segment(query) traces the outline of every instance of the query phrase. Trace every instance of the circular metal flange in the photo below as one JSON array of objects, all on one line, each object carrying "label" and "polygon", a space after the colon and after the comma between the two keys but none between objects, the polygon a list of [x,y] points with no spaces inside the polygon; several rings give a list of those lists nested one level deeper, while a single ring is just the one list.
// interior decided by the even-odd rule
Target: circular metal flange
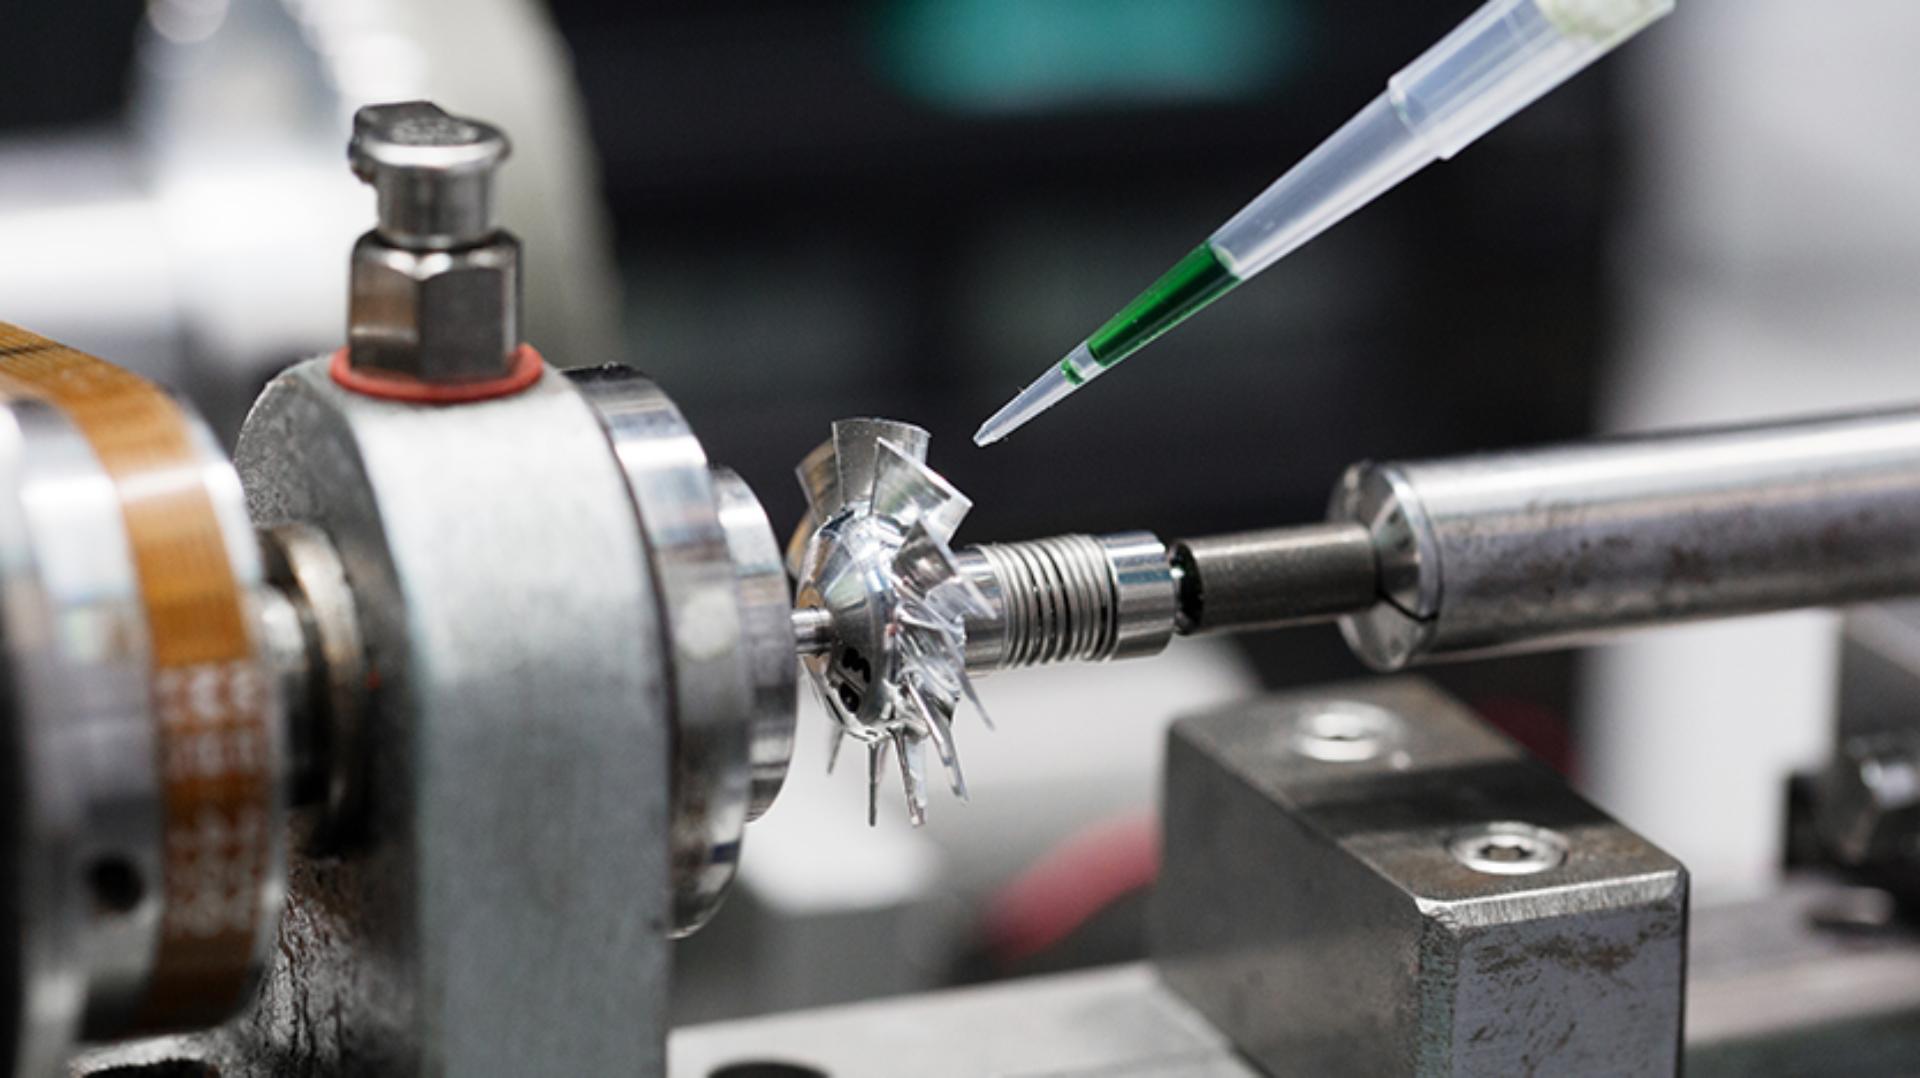
[{"label": "circular metal flange", "polygon": [[792,757],[797,719],[798,666],[792,602],[781,551],[765,511],[746,483],[731,469],[715,466],[711,470],[720,519],[734,564],[749,672],[753,687],[753,705],[749,749],[752,783],[749,819],[756,819],[770,807],[783,785]]},{"label": "circular metal flange", "polygon": [[299,623],[299,667],[305,675],[299,699],[286,701],[292,716],[289,726],[297,738],[305,736],[307,744],[294,746],[295,799],[321,809],[312,835],[315,848],[331,849],[361,825],[367,798],[368,767],[365,710],[369,674],[356,600],[338,551],[320,528],[305,524],[283,524],[260,533],[267,582],[284,597]]},{"label": "circular metal flange", "polygon": [[670,833],[674,935],[685,936],[700,928],[716,911],[736,871],[743,831],[751,810],[753,782],[749,748],[754,733],[754,695],[734,562],[705,453],[675,405],[655,383],[631,369],[611,365],[565,372],[598,416],[631,491],[647,549],[670,654],[674,762]]},{"label": "circular metal flange", "polygon": [[1340,620],[1341,632],[1358,657],[1378,671],[1399,670],[1420,657],[1430,642],[1442,598],[1439,555],[1419,500],[1397,468],[1364,463],[1349,468],[1334,492],[1328,516],[1330,521],[1359,523],[1373,536],[1382,599],[1365,612],[1347,615]]}]

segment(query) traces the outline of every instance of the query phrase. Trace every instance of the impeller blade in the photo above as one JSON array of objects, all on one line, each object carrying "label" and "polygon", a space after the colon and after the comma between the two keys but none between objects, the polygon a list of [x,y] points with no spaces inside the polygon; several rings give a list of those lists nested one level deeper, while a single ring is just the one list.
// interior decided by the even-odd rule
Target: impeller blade
[{"label": "impeller blade", "polygon": [[870,827],[877,826],[877,810],[883,765],[882,755],[892,742],[885,740],[876,740],[868,744],[868,822]]},{"label": "impeller blade", "polygon": [[831,724],[828,753],[826,764],[826,773],[830,775],[834,773],[839,753],[846,738],[845,730],[838,722]]},{"label": "impeller blade", "polygon": [[991,615],[993,607],[948,545],[972,502],[924,463],[928,436],[921,428],[876,418],[836,421],[830,441],[809,454],[797,470],[811,510],[788,552],[803,606],[827,611],[833,645],[802,657],[810,679],[837,728],[829,747],[830,768],[847,735],[867,746],[869,823],[877,824],[880,775],[888,752],[897,756],[911,821],[922,825],[927,815],[926,744],[931,740],[956,797],[968,797],[951,730],[953,715],[963,697],[985,716],[966,676],[966,629],[969,619]]},{"label": "impeller blade", "polygon": [[960,687],[965,697],[975,712],[989,731],[997,731],[997,727],[987,710],[979,698],[969,678],[963,672],[960,679]]},{"label": "impeller blade", "polygon": [[905,729],[896,729],[892,738],[905,789],[909,820],[916,828],[925,824],[928,798],[924,777],[924,740],[913,736]]},{"label": "impeller blade", "polygon": [[834,442],[824,441],[807,454],[796,468],[795,473],[809,506],[812,528],[817,529],[842,507],[839,489],[839,475],[834,455]]},{"label": "impeller blade", "polygon": [[833,456],[838,479],[839,509],[859,501],[871,502],[882,440],[893,443],[897,451],[917,459],[924,459],[929,437],[925,430],[914,425],[877,418],[835,420],[832,429]]},{"label": "impeller blade", "polygon": [[928,735],[948,776],[951,790],[963,802],[969,800],[966,784],[958,759],[948,715],[945,711],[928,700],[917,685],[910,681],[902,687],[925,721]]},{"label": "impeller blade", "polygon": [[950,539],[972,507],[971,501],[925,464],[888,440],[881,440],[876,455],[874,482],[871,497],[874,512],[907,527],[921,525],[944,542]]}]

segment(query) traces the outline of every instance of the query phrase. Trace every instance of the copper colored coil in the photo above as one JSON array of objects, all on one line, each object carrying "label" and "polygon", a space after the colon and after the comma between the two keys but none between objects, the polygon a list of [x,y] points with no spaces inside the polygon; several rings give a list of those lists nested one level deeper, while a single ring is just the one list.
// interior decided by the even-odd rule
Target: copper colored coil
[{"label": "copper colored coil", "polygon": [[131,373],[32,333],[0,322],[0,395],[41,401],[63,412],[87,440],[115,486],[139,582],[152,662],[151,699],[163,803],[163,898],[156,956],[136,1031],[156,1031],[209,1024],[232,1014],[251,989],[261,935],[270,930],[261,891],[274,885],[276,797],[273,703],[248,616],[190,420],[164,391]]}]

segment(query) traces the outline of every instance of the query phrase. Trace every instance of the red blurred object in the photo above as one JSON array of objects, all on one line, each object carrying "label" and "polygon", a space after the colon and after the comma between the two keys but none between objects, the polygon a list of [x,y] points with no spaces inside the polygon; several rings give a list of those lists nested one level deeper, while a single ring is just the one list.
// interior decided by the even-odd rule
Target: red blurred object
[{"label": "red blurred object", "polygon": [[1147,809],[1097,823],[1074,834],[1010,881],[990,898],[984,916],[983,929],[987,951],[999,965],[1013,965],[1056,946],[1117,900],[1151,885],[1160,866],[1160,832],[1157,814]]}]

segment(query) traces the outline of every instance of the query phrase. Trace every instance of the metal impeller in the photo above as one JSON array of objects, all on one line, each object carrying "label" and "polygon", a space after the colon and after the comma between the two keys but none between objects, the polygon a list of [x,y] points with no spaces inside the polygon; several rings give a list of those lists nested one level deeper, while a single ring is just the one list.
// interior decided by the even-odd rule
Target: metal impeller
[{"label": "metal impeller", "polygon": [[846,736],[865,744],[868,752],[869,823],[876,821],[880,776],[890,752],[898,759],[912,823],[923,824],[927,806],[925,748],[931,742],[957,797],[968,796],[954,742],[952,719],[962,698],[992,727],[966,676],[966,618],[990,612],[986,598],[960,568],[949,542],[972,502],[923,464],[929,435],[918,426],[878,419],[837,420],[831,438],[807,456],[797,470],[812,511],[789,546],[789,568],[797,577],[797,608],[824,611],[830,625],[831,646],[802,660],[810,680],[835,724],[831,734],[830,769]]}]

